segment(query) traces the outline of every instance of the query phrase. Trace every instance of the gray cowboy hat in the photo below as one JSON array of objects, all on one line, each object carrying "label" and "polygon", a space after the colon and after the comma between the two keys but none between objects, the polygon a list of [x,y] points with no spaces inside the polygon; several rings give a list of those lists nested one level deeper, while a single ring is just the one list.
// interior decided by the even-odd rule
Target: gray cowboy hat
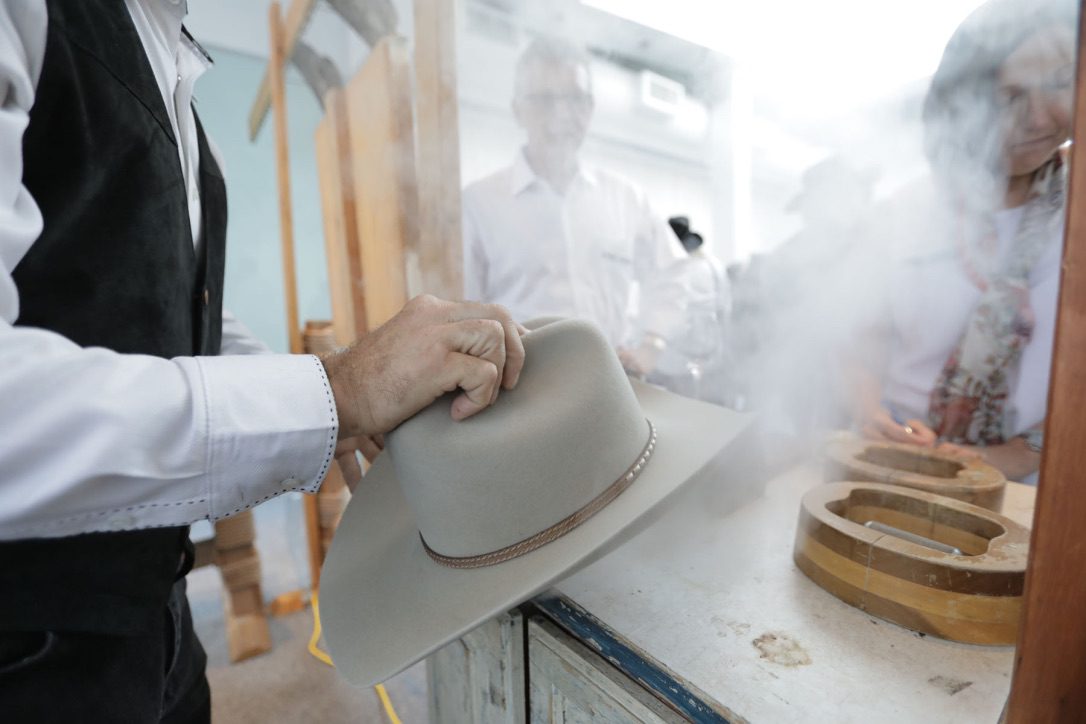
[{"label": "gray cowboy hat", "polygon": [[516,390],[502,392],[492,409],[458,423],[449,416],[449,397],[442,398],[386,436],[386,448],[361,483],[343,515],[322,572],[321,603],[325,640],[339,672],[352,683],[370,685],[381,682],[596,558],[640,528],[634,526],[679,489],[747,427],[747,416],[628,379],[600,331],[587,321],[563,320],[543,324],[523,337],[527,358]]}]

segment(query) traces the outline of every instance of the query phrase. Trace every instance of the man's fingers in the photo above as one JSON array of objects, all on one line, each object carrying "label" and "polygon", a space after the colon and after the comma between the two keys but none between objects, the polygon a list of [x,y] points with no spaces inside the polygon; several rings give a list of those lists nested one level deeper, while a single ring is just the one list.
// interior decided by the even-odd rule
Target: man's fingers
[{"label": "man's fingers", "polygon": [[522,337],[528,331],[516,322],[509,320],[503,324],[506,333],[505,344],[505,352],[506,356],[505,365],[501,381],[502,386],[506,389],[513,389],[517,383],[525,361],[525,352]]},{"label": "man's fingers", "polygon": [[446,359],[441,382],[444,389],[451,390],[459,388],[463,391],[452,401],[451,414],[454,420],[462,420],[473,415],[489,406],[495,398],[500,386],[500,379],[497,366],[487,360],[468,354],[451,352]]},{"label": "man's fingers", "polygon": [[496,323],[494,328],[496,332],[499,324],[504,337],[500,360],[488,354],[480,354],[477,349],[470,348],[471,339],[465,346],[465,337],[458,338],[460,343],[451,347],[458,351],[482,357],[494,363],[499,369],[502,386],[511,390],[517,383],[524,364],[525,354],[521,337],[528,333],[527,329],[513,320],[509,312],[502,305],[466,302],[448,306],[444,311],[447,320],[453,327],[478,333],[480,327],[469,324],[475,322],[492,325]]},{"label": "man's fingers", "polygon": [[358,448],[369,463],[372,464],[376,458],[383,450],[383,438],[379,436],[372,437],[368,436],[360,436],[358,439]]},{"label": "man's fingers", "polygon": [[339,453],[339,447],[337,444],[337,453],[336,460],[347,486],[351,493],[353,494],[357,486],[362,479],[362,471],[352,446],[349,452]]},{"label": "man's fingers", "polygon": [[363,478],[363,470],[355,452],[360,450],[367,463],[372,464],[378,455],[383,451],[384,444],[383,435],[361,435],[340,440],[337,444],[335,452],[336,461],[352,495],[358,484]]},{"label": "man's fingers", "polygon": [[[503,377],[507,360],[506,344],[507,334],[506,326],[495,320],[487,318],[485,319],[468,319],[445,325],[445,344],[450,351],[467,354],[489,362],[497,369],[499,383]],[[487,404],[492,404],[496,399],[499,389],[496,385]]]},{"label": "man's fingers", "polygon": [[489,320],[496,321],[502,325],[505,335],[505,361],[498,367],[502,374],[502,384],[507,389],[512,389],[518,382],[525,358],[523,344],[521,337],[528,333],[527,329],[513,320],[507,309],[498,304],[464,303],[456,306],[450,310],[450,321],[457,322],[471,320]]},{"label": "man's fingers", "polygon": [[353,455],[354,451],[358,448],[358,441],[362,438],[361,437],[349,437],[338,440],[335,449],[334,454],[337,459],[344,456]]}]

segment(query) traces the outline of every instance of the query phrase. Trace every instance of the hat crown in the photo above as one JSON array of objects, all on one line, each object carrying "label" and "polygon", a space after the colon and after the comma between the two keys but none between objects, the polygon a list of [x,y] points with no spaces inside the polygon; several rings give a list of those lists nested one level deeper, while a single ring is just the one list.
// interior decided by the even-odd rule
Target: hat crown
[{"label": "hat crown", "polygon": [[563,320],[543,325],[523,337],[527,358],[516,389],[502,392],[493,407],[460,423],[450,419],[448,394],[401,425],[386,437],[386,449],[422,536],[432,550],[450,558],[483,555],[517,543],[577,512],[614,483],[640,456],[649,438],[649,429],[632,388],[613,350],[596,326],[582,320]]}]

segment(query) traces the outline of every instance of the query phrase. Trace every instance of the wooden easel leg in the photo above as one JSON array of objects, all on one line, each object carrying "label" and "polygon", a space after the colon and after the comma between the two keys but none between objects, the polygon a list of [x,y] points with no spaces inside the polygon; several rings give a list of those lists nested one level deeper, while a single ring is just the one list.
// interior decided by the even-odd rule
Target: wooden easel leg
[{"label": "wooden easel leg", "polygon": [[332,465],[316,495],[305,496],[305,517],[312,590],[319,590],[320,570],[330,545],[337,525],[350,496],[350,494],[338,465]]},{"label": "wooden easel leg", "polygon": [[[305,497],[305,512],[307,539],[311,573],[311,588],[316,591],[319,587],[320,569],[343,510],[350,495],[338,464],[331,466],[316,495]],[[337,349],[332,322],[312,320],[306,322],[302,338],[305,351],[311,354],[321,354]]]},{"label": "wooden easel leg", "polygon": [[245,511],[215,523],[214,560],[220,571],[225,588],[224,611],[229,656],[232,662],[237,662],[271,650],[271,638],[264,607],[259,556],[254,546],[255,534],[252,511]]},{"label": "wooden easel leg", "polygon": [[317,495],[321,550],[322,560],[326,556],[341,516],[350,496],[348,488],[338,465],[330,467],[329,472]]}]

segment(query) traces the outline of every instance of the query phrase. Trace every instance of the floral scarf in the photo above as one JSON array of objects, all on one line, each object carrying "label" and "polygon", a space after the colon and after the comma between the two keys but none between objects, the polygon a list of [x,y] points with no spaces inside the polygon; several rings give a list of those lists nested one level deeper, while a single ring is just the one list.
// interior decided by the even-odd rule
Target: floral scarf
[{"label": "floral scarf", "polygon": [[1039,172],[1012,244],[1000,268],[981,283],[982,295],[973,311],[960,341],[948,358],[930,396],[928,417],[932,428],[942,440],[961,444],[993,445],[1005,442],[1004,410],[1022,351],[1031,339],[1035,318],[1030,303],[1029,277],[1033,266],[1052,238],[1054,224],[1061,223],[1066,185],[1066,167],[1058,156]]}]

